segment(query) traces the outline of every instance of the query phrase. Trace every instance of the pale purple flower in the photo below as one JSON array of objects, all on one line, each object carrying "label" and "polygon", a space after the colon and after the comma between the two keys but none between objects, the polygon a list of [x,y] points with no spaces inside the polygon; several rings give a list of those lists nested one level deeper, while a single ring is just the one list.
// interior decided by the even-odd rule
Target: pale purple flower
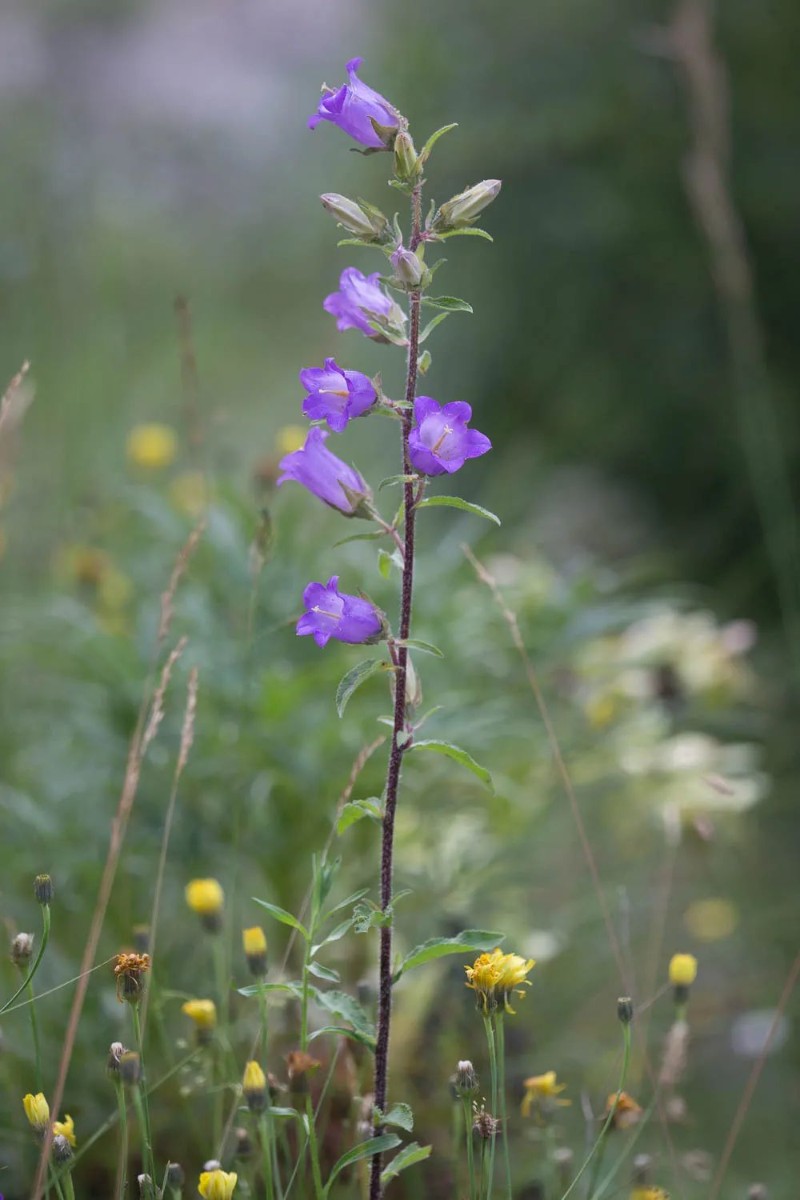
[{"label": "pale purple flower", "polygon": [[394,306],[393,302],[380,285],[378,271],[366,277],[358,268],[348,267],[341,273],[338,291],[327,296],[323,303],[323,308],[337,318],[337,328],[342,331],[352,328],[358,329],[369,337],[376,337],[376,332],[369,323],[369,317],[375,315],[387,317],[391,313]]},{"label": "pale purple flower", "polygon": [[361,504],[370,494],[370,489],[360,474],[352,467],[338,458],[325,447],[325,440],[330,436],[328,432],[318,428],[312,428],[308,433],[304,446],[284,457],[279,464],[284,473],[277,480],[278,486],[289,480],[297,481],[325,503],[349,516],[355,515]]},{"label": "pale purple flower", "polygon": [[326,584],[310,582],[302,595],[306,611],[297,623],[296,630],[298,636],[312,635],[318,646],[325,646],[331,638],[350,644],[373,643],[381,639],[384,632],[384,620],[373,604],[363,598],[340,592],[338,588],[338,576],[332,576]]},{"label": "pale purple flower", "polygon": [[331,121],[363,146],[375,149],[386,149],[386,144],[371,124],[373,119],[380,125],[395,129],[399,126],[400,118],[396,110],[385,98],[358,79],[357,71],[364,59],[357,57],[345,64],[350,81],[337,89],[327,89],[320,100],[317,112],[308,119],[308,127],[313,130],[321,120]]},{"label": "pale purple flower", "polygon": [[330,429],[337,432],[343,431],[350,420],[363,414],[375,403],[377,396],[374,386],[368,376],[360,372],[345,370],[337,365],[333,357],[325,360],[324,368],[306,368],[300,372],[300,381],[308,394],[303,404],[303,414],[311,420],[326,420]]},{"label": "pale purple flower", "polygon": [[483,455],[491,449],[491,442],[484,434],[466,427],[472,415],[471,407],[467,403],[457,401],[441,406],[432,397],[418,396],[414,404],[414,424],[409,437],[409,458],[415,470],[430,476],[454,472],[461,468],[466,460]]}]

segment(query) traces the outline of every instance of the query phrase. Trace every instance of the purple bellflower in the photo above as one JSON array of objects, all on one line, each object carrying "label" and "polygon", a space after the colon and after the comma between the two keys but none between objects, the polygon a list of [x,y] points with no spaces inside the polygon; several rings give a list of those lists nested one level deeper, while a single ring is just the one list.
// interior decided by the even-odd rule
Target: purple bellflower
[{"label": "purple bellflower", "polygon": [[337,328],[341,331],[354,328],[371,337],[379,336],[369,323],[369,318],[374,315],[388,317],[395,306],[393,302],[380,285],[378,271],[366,277],[358,268],[348,267],[340,275],[339,290],[327,296],[323,303],[323,308],[337,318]]},{"label": "purple bellflower", "polygon": [[312,635],[318,646],[325,646],[331,638],[350,644],[373,643],[379,641],[384,632],[384,621],[377,609],[368,601],[363,598],[340,592],[338,588],[338,576],[332,576],[326,584],[310,582],[302,595],[306,610],[297,623],[296,632],[298,636]]},{"label": "purple bellflower", "polygon": [[370,489],[360,474],[352,467],[341,460],[325,447],[325,440],[330,436],[328,432],[318,428],[312,428],[308,433],[304,446],[284,457],[279,464],[284,473],[277,480],[278,486],[289,480],[297,481],[325,503],[348,516],[355,516],[364,500],[370,495]]},{"label": "purple bellflower", "polygon": [[345,64],[350,81],[337,89],[326,89],[320,100],[317,112],[308,119],[308,127],[313,130],[320,121],[326,120],[336,125],[360,144],[370,149],[387,149],[386,143],[372,125],[373,118],[380,125],[394,129],[399,127],[400,115],[385,98],[358,79],[357,71],[364,59],[357,57]]},{"label": "purple bellflower", "polygon": [[484,434],[466,427],[472,415],[471,407],[467,403],[458,401],[441,406],[432,397],[418,396],[414,404],[414,414],[415,424],[409,435],[409,456],[414,469],[429,476],[453,473],[462,467],[466,460],[483,455],[491,449],[491,442]]},{"label": "purple bellflower", "polygon": [[303,414],[311,420],[325,420],[332,431],[342,432],[350,420],[363,414],[375,403],[377,396],[374,386],[368,376],[360,372],[345,370],[338,366],[333,358],[327,358],[323,368],[306,368],[300,372],[300,382],[308,394],[303,404]]}]

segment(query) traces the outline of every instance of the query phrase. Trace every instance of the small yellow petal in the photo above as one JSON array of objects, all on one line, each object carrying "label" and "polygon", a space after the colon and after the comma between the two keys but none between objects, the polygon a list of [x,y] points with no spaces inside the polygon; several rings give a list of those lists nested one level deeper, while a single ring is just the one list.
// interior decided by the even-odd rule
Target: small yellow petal
[{"label": "small yellow petal", "polygon": [[236,1173],[227,1173],[220,1169],[201,1173],[199,1180],[198,1189],[204,1200],[230,1200],[236,1185],[238,1177]]}]

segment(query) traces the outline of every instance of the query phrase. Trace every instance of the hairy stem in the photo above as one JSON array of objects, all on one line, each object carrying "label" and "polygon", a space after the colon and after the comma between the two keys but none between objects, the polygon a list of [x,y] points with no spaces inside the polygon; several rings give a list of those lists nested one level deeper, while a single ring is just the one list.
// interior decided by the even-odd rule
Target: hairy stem
[{"label": "hairy stem", "polygon": [[[380,896],[382,911],[389,916],[392,901],[394,833],[398,789],[403,755],[406,749],[406,687],[408,648],[401,644],[397,649],[393,733],[387,772],[381,853],[381,875]],[[390,919],[380,930],[378,1024],[375,1059],[374,1100],[377,1109],[385,1111],[387,1100],[392,977],[392,930]],[[405,476],[412,473],[409,451],[409,438],[413,421],[413,404],[416,394],[419,347],[421,293],[417,290],[409,293],[409,331],[405,399],[407,406],[402,413],[402,469]],[[410,635],[412,610],[416,498],[413,481],[405,481],[403,488],[404,528],[403,545],[403,563],[399,639],[404,642]],[[412,229],[410,249],[415,251],[421,239],[421,185],[417,184],[412,194]],[[369,1200],[379,1200],[381,1193],[381,1155],[374,1155],[371,1164]]]}]

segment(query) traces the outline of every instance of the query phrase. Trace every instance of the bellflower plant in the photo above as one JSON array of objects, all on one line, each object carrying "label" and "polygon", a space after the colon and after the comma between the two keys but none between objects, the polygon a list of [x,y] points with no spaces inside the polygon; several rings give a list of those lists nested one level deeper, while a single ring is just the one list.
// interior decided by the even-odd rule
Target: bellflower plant
[{"label": "bellflower plant", "polygon": [[[347,63],[349,82],[336,90],[326,88],[309,125],[314,129],[322,120],[336,124],[369,151],[393,150],[394,173],[391,185],[410,200],[410,226],[404,231],[397,216],[391,222],[374,204],[330,191],[321,196],[323,206],[349,235],[341,244],[369,247],[388,260],[389,272],[366,274],[351,265],[342,271],[338,290],[325,298],[324,309],[336,317],[338,331],[354,329],[375,340],[405,350],[405,385],[396,399],[359,371],[340,368],[335,358],[326,358],[322,368],[307,368],[299,375],[307,394],[302,408],[306,417],[325,422],[339,435],[354,417],[380,412],[393,419],[399,435],[402,505],[392,520],[382,518],[361,475],[324,446],[328,433],[313,427],[303,448],[283,458],[280,483],[293,478],[334,509],[373,520],[378,528],[370,537],[389,537],[395,545],[391,557],[401,572],[399,621],[395,630],[368,599],[339,591],[337,574],[324,583],[310,582],[303,593],[304,611],[297,624],[298,636],[310,635],[321,648],[331,639],[352,644],[386,644],[383,658],[360,661],[341,681],[336,697],[340,713],[353,690],[379,670],[390,674],[393,711],[392,732],[381,814],[382,837],[379,904],[365,924],[379,929],[379,994],[374,1076],[374,1129],[377,1140],[371,1150],[370,1200],[380,1200],[386,1178],[382,1173],[382,1152],[397,1142],[392,1134],[383,1138],[387,1098],[392,988],[397,977],[392,950],[394,825],[402,765],[406,755],[430,746],[487,777],[465,751],[446,743],[419,739],[416,709],[421,696],[417,671],[411,660],[411,636],[416,520],[428,504],[449,505],[497,519],[459,497],[425,496],[429,478],[453,473],[492,448],[488,436],[468,427],[473,411],[465,401],[444,402],[416,394],[418,377],[431,367],[430,352],[421,348],[435,328],[452,312],[472,312],[469,304],[454,297],[427,294],[437,265],[426,262],[426,253],[449,237],[465,234],[489,236],[473,226],[475,216],[498,195],[500,181],[483,181],[423,217],[424,170],[436,141],[454,125],[436,131],[418,154],[405,119],[387,100],[361,82],[357,74],[361,58]],[[423,327],[422,312],[431,308],[436,314]],[[387,286],[405,301],[406,311],[390,296]],[[309,1130],[309,1153],[315,1161]]]},{"label": "bellflower plant", "polygon": [[377,394],[372,381],[362,372],[345,370],[338,366],[333,358],[327,358],[323,368],[306,368],[300,372],[300,381],[308,393],[303,405],[303,414],[312,420],[325,420],[331,430],[342,433],[350,420],[363,414],[376,402]]}]

